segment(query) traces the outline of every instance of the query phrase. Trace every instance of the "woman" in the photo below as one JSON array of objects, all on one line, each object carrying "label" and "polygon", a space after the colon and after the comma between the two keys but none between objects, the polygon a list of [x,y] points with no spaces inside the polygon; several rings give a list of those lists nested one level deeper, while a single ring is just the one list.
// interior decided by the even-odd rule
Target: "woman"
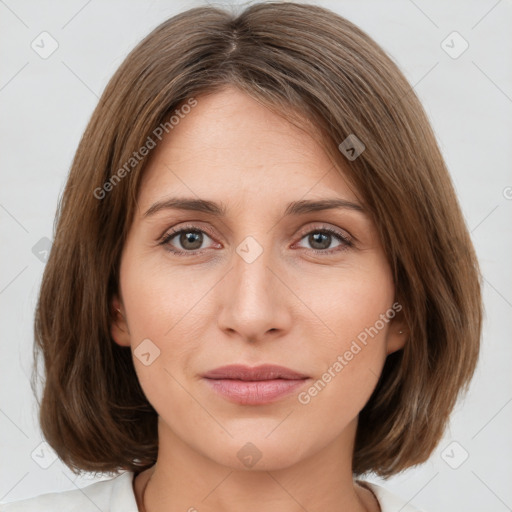
[{"label": "woman", "polygon": [[59,209],[53,247],[45,270],[35,320],[36,354],[44,355],[45,377],[40,416],[42,431],[57,454],[72,470],[123,474],[78,490],[43,495],[3,506],[3,511],[61,510],[158,511],[279,510],[409,511],[417,510],[384,488],[361,478],[371,471],[385,478],[426,460],[439,442],[456,399],[470,381],[478,358],[482,314],[478,262],[443,159],[419,100],[395,64],[371,38],[347,20],[321,7],[286,2],[254,4],[237,16],[213,7],[194,8],[162,23],[129,54],[108,85],[79,145]]}]

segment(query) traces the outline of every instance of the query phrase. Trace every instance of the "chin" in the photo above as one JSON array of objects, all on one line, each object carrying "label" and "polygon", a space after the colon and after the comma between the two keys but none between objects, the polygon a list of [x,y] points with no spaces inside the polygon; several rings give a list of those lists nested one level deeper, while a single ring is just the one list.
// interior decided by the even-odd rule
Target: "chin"
[{"label": "chin", "polygon": [[215,443],[216,447],[215,453],[210,453],[209,457],[218,463],[237,471],[243,470],[250,471],[275,471],[285,469],[295,464],[308,455],[306,444],[299,439],[295,440],[288,438],[288,442],[284,442],[283,437],[271,435],[265,439],[266,429],[265,434],[249,433],[244,437],[242,442],[240,437],[225,439],[224,446],[221,442]]}]

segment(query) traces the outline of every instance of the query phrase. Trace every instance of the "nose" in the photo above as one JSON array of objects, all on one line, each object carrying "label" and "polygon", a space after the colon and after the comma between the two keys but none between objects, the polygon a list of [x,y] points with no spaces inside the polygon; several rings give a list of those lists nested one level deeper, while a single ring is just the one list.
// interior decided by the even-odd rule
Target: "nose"
[{"label": "nose", "polygon": [[233,339],[238,338],[244,341],[259,341],[270,338],[274,339],[284,335],[291,327],[292,322],[293,294],[287,286],[286,281],[286,274],[282,269],[270,250],[265,249],[253,240],[245,246],[241,244],[233,255],[230,270],[219,285],[219,307],[218,324],[220,329]]}]

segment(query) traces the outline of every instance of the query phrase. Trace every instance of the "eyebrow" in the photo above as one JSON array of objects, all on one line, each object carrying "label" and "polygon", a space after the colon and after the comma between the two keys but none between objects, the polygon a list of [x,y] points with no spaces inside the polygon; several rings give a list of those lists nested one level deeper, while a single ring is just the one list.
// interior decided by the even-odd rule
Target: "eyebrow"
[{"label": "eyebrow", "polygon": [[[193,211],[201,212],[220,217],[225,217],[227,212],[225,205],[204,199],[190,198],[176,198],[172,197],[155,203],[144,213],[143,217],[146,218],[151,216],[162,210],[173,209]],[[360,204],[352,202],[339,198],[328,198],[319,200],[301,200],[289,203],[284,213],[284,216],[296,216],[318,211],[337,209],[347,209],[359,212],[365,213],[365,209]]]}]

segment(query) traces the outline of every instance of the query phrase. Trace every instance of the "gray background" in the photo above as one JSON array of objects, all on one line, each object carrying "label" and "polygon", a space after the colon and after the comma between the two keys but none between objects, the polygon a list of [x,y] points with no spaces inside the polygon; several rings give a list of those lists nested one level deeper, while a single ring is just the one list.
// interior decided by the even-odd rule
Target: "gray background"
[{"label": "gray background", "polygon": [[[481,361],[468,395],[458,403],[442,442],[427,463],[386,481],[385,486],[429,512],[512,510],[512,443],[510,433],[512,414],[511,330],[512,326],[512,235],[510,225],[512,204],[512,37],[506,27],[512,26],[512,2],[504,0],[458,1],[397,0],[393,1],[343,0],[314,2],[349,18],[372,36],[399,65],[425,106],[450,170],[485,276],[484,298],[486,310]],[[33,313],[44,264],[45,248],[51,238],[56,206],[79,139],[106,83],[131,48],[154,27],[173,14],[205,2],[71,0],[65,2],[0,0],[0,156],[1,160],[0,229],[2,252],[0,275],[1,351],[0,423],[1,435],[0,502],[12,501],[42,493],[83,487],[98,479],[94,475],[77,478],[42,445],[35,404],[30,388]],[[441,43],[455,30],[469,43],[469,48],[456,59],[447,54]],[[33,40],[39,52],[51,50],[51,38],[39,35],[46,30],[59,45],[55,52],[43,59],[31,46]],[[453,52],[460,50],[462,41],[450,37],[447,41]]]}]

